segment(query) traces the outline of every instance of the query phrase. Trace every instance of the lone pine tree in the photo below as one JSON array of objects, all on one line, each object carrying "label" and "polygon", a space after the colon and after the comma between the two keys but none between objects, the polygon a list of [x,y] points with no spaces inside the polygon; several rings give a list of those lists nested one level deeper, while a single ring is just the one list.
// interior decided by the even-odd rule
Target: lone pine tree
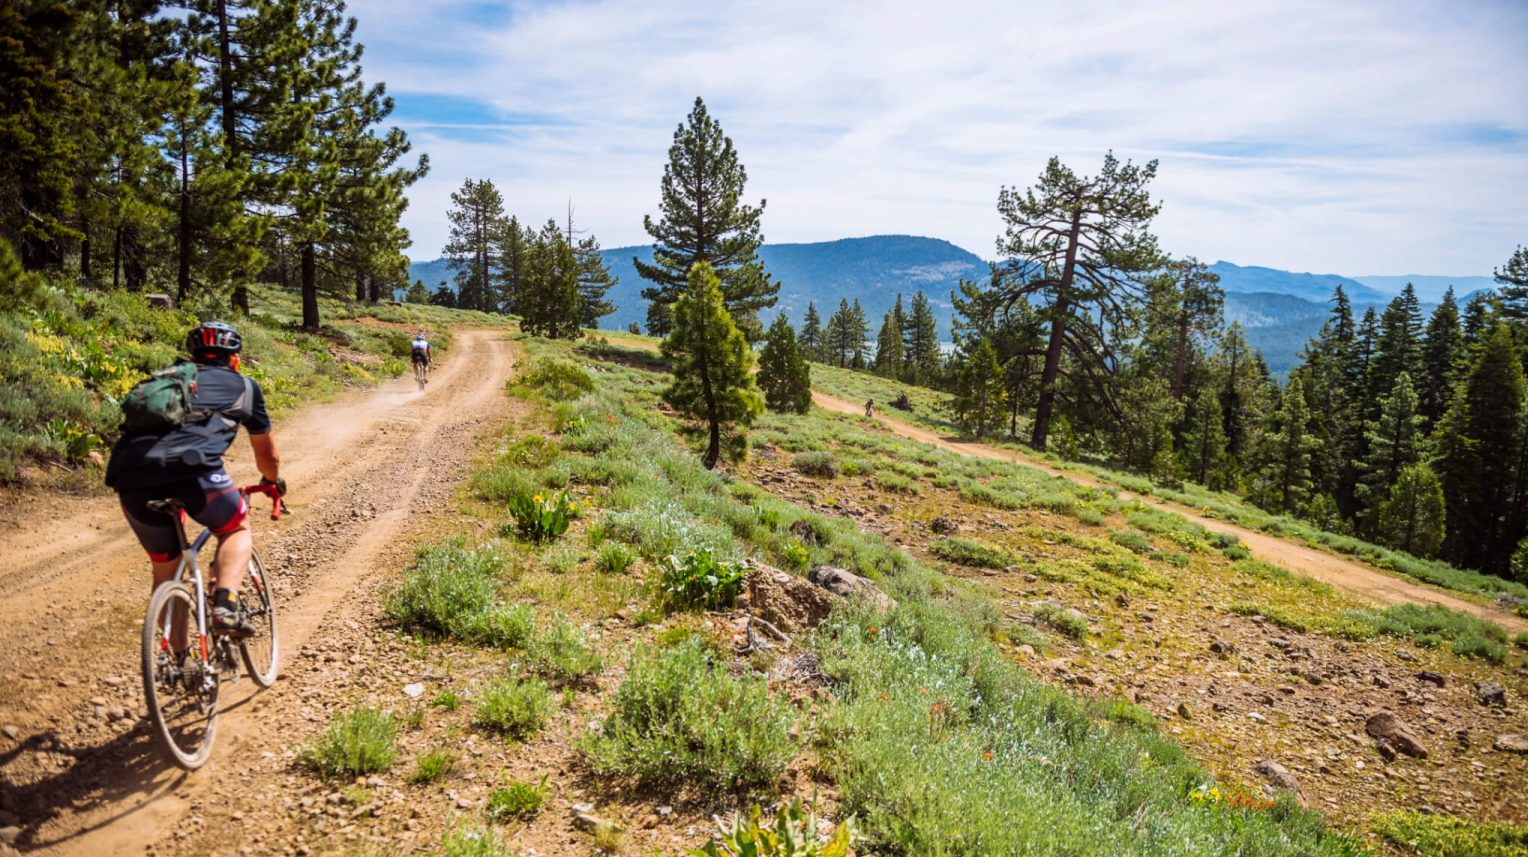
[{"label": "lone pine tree", "polygon": [[632,259],[641,277],[655,284],[641,292],[649,303],[647,321],[649,334],[666,336],[671,326],[671,306],[687,286],[689,273],[695,264],[705,262],[717,276],[726,309],[751,341],[762,333],[757,312],[775,305],[779,287],[765,271],[756,251],[763,242],[760,222],[765,203],[750,207],[742,201],[747,176],[730,139],[708,112],[702,99],[697,98],[690,114],[675,132],[660,187],[660,220],[644,216],[644,228],[654,240],[652,263]]},{"label": "lone pine tree", "polygon": [[660,350],[671,361],[673,380],[662,398],[679,413],[706,426],[707,446],[702,460],[707,469],[715,467],[724,449],[737,458],[747,449],[743,431],[763,412],[764,404],[753,375],[754,353],[726,310],[719,277],[709,265],[701,261],[691,269],[687,288],[673,305],[672,324]]}]

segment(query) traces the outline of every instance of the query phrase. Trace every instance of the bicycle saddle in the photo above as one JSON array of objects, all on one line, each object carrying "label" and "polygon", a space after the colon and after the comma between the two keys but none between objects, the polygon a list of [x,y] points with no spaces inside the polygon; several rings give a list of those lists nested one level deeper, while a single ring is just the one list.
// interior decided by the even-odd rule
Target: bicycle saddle
[{"label": "bicycle saddle", "polygon": [[152,512],[169,514],[174,513],[186,508],[186,503],[180,499],[172,498],[163,500],[149,501],[144,505]]}]

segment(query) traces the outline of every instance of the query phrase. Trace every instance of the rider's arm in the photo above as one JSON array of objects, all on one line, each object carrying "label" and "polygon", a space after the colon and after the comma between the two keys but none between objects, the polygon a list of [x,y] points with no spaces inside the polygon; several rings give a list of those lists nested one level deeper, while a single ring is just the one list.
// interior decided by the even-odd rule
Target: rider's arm
[{"label": "rider's arm", "polygon": [[250,434],[249,438],[254,455],[256,467],[265,478],[273,482],[277,480],[279,476],[280,457],[272,434],[268,432],[261,434]]}]

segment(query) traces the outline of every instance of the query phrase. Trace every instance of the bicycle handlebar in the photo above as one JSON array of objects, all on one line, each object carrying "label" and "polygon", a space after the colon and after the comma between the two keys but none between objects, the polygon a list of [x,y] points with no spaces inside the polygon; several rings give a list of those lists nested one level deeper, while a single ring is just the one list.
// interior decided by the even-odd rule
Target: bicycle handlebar
[{"label": "bicycle handlebar", "polygon": [[273,502],[271,520],[278,520],[286,509],[283,499],[276,485],[272,484],[255,484],[240,489],[247,497],[254,494],[262,494],[271,498]]}]

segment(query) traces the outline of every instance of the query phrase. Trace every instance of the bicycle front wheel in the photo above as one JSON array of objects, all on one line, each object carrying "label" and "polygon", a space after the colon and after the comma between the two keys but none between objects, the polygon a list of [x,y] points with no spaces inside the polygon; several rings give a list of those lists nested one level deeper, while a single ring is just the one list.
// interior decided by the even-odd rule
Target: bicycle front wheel
[{"label": "bicycle front wheel", "polygon": [[252,679],[261,687],[269,687],[275,682],[278,670],[279,646],[275,600],[269,576],[257,552],[252,551],[246,583],[239,592],[239,601],[255,628],[254,635],[239,642],[243,661]]},{"label": "bicycle front wheel", "polygon": [[[142,668],[145,696],[150,717],[174,762],[184,769],[193,770],[204,764],[210,756],[217,727],[219,678],[209,658],[210,642],[198,625],[195,591],[188,583],[171,581],[160,585],[151,597],[142,632]],[[181,636],[189,644],[184,651],[176,653],[176,626],[184,629]]]}]

